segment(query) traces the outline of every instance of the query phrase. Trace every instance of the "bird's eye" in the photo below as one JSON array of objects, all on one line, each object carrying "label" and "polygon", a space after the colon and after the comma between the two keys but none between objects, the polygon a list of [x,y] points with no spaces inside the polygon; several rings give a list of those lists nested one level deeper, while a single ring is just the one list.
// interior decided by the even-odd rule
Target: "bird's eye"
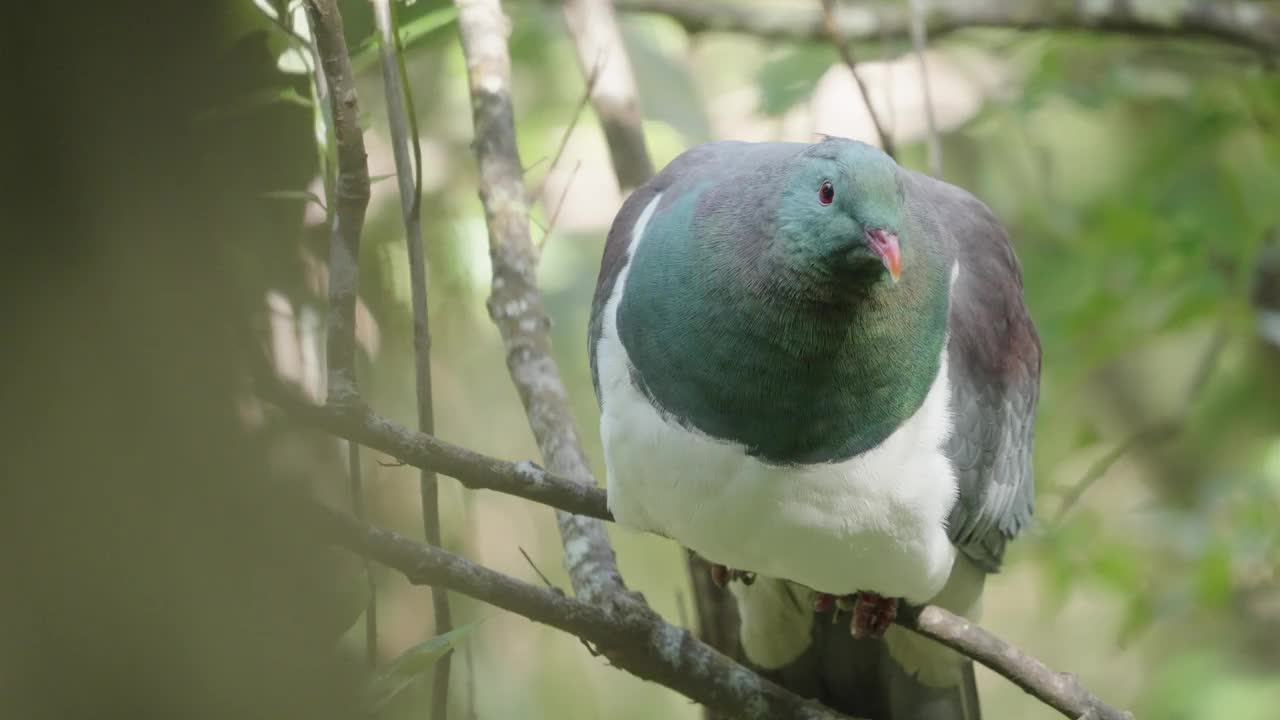
[{"label": "bird's eye", "polygon": [[819,192],[819,199],[822,205],[829,205],[833,202],[835,195],[834,185],[829,181],[824,181],[820,187]]}]

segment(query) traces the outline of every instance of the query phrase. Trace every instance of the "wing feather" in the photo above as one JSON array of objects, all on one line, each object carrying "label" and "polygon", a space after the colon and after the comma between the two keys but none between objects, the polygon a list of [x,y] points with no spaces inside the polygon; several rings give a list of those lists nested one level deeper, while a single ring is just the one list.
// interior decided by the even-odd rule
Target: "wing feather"
[{"label": "wing feather", "polygon": [[1031,462],[1041,357],[1038,337],[1024,303],[1021,271],[1004,228],[983,203],[962,189],[910,172],[914,211],[925,230],[941,240],[959,264],[952,287],[949,317],[948,366],[952,392],[953,431],[946,447],[957,475],[959,494],[949,520],[949,534],[956,546],[986,570],[998,571],[1006,544],[1029,523],[1034,507],[1034,484]]}]

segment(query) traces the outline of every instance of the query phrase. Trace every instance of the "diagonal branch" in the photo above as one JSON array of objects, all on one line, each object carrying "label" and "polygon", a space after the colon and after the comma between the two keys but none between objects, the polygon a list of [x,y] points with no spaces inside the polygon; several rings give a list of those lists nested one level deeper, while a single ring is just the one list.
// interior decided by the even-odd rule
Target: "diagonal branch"
[{"label": "diagonal branch", "polygon": [[415,467],[426,469],[454,478],[469,489],[495,491],[525,499],[569,513],[611,521],[604,490],[545,470],[530,462],[507,462],[448,443],[432,435],[417,432],[374,413],[362,406],[319,406],[267,379],[260,383],[260,392],[268,399],[302,422],[385,453]]},{"label": "diagonal branch", "polygon": [[[928,35],[936,37],[967,28],[999,28],[1027,30],[1079,31],[1207,39],[1248,49],[1270,58],[1280,53],[1280,14],[1269,4],[1253,1],[1190,0],[1168,4],[1136,3],[1125,0],[1098,0],[1086,3],[1057,0],[931,0],[926,14]],[[651,12],[669,16],[691,33],[714,31],[751,33],[763,39],[819,41],[826,36],[821,11],[788,5],[758,6],[719,0],[613,0],[616,7],[627,12]],[[863,3],[846,5],[837,16],[839,29],[847,40],[875,40],[881,36],[904,38],[910,33],[910,10],[899,5]]]},{"label": "diagonal branch", "polygon": [[882,150],[891,157],[897,157],[892,137],[886,130],[873,103],[867,87],[858,70],[856,61],[848,41],[836,20],[836,0],[821,0],[824,30],[852,75],[876,131]]},{"label": "diagonal branch", "polygon": [[[430,356],[431,342],[428,308],[428,291],[420,213],[422,163],[416,120],[391,0],[373,0],[375,23],[379,36],[379,50],[405,234],[410,278],[418,428],[425,433],[434,433],[433,399]],[[437,478],[431,469],[420,469],[419,480],[424,537],[427,543],[439,547],[441,542]],[[431,717],[435,720],[444,720],[447,716],[451,656],[447,654],[435,662]],[[452,629],[451,609],[445,588],[431,588],[435,634],[444,634]]]},{"label": "diagonal branch", "polygon": [[646,146],[635,79],[613,8],[608,0],[564,0],[564,13],[582,72],[596,81],[588,81],[588,91],[592,104],[604,130],[613,166],[621,188],[625,192],[640,186],[654,174],[654,167]]},{"label": "diagonal branch", "polygon": [[403,573],[410,582],[448,587],[468,596],[573,634],[597,647],[617,667],[673,689],[696,701],[736,717],[765,719],[840,720],[845,717],[812,700],[802,699],[695,640],[687,630],[669,625],[645,604],[627,603],[601,607],[499,573],[442,550],[366,524],[350,516],[313,502],[308,509],[319,531],[338,544]]},{"label": "diagonal branch", "polygon": [[1038,660],[968,620],[934,605],[914,606],[903,604],[895,621],[900,625],[958,651],[999,674],[1069,718],[1089,718],[1093,720],[1133,720],[1133,714],[1109,706],[1081,684],[1075,675],[1054,671]]},{"label": "diagonal branch", "polygon": [[[459,8],[459,27],[468,74],[475,130],[474,147],[479,167],[480,194],[486,217],[494,279],[487,307],[503,338],[508,368],[543,456],[552,471],[590,487],[595,487],[568,404],[567,391],[551,354],[547,330],[550,325],[537,284],[538,255],[530,237],[521,165],[516,144],[511,90],[510,59],[505,41],[510,28],[497,0],[455,0]],[[601,521],[561,512],[556,515],[565,549],[565,561],[577,595],[587,602],[600,602],[625,590]]]}]

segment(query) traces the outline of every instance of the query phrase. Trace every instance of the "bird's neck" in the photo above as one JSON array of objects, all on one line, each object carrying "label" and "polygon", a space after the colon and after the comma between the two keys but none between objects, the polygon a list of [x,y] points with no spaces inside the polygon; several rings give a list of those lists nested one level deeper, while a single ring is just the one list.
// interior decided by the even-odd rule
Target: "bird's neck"
[{"label": "bird's neck", "polygon": [[[706,272],[707,265],[691,257],[665,257],[660,243],[645,242],[635,255],[618,313],[619,334],[633,365],[635,383],[671,417],[714,437],[739,443],[766,461],[782,464],[826,462],[852,457],[878,445],[921,406],[936,377],[945,340],[949,275],[942,258],[911,257],[898,285],[881,282],[848,294],[842,302],[815,301],[815,292],[779,271],[769,282],[750,283],[734,272]],[[818,300],[833,293],[820,291]]]}]

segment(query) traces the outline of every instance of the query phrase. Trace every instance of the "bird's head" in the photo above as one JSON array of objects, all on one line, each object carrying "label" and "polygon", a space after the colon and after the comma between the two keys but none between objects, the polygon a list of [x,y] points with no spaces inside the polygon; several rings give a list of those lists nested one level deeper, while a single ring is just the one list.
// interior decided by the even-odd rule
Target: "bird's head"
[{"label": "bird's head", "polygon": [[886,280],[896,284],[903,270],[904,199],[896,162],[881,150],[866,144],[841,138],[827,138],[798,154],[790,164],[777,214],[779,237],[789,264],[813,276],[833,278],[838,282],[865,286]]}]

